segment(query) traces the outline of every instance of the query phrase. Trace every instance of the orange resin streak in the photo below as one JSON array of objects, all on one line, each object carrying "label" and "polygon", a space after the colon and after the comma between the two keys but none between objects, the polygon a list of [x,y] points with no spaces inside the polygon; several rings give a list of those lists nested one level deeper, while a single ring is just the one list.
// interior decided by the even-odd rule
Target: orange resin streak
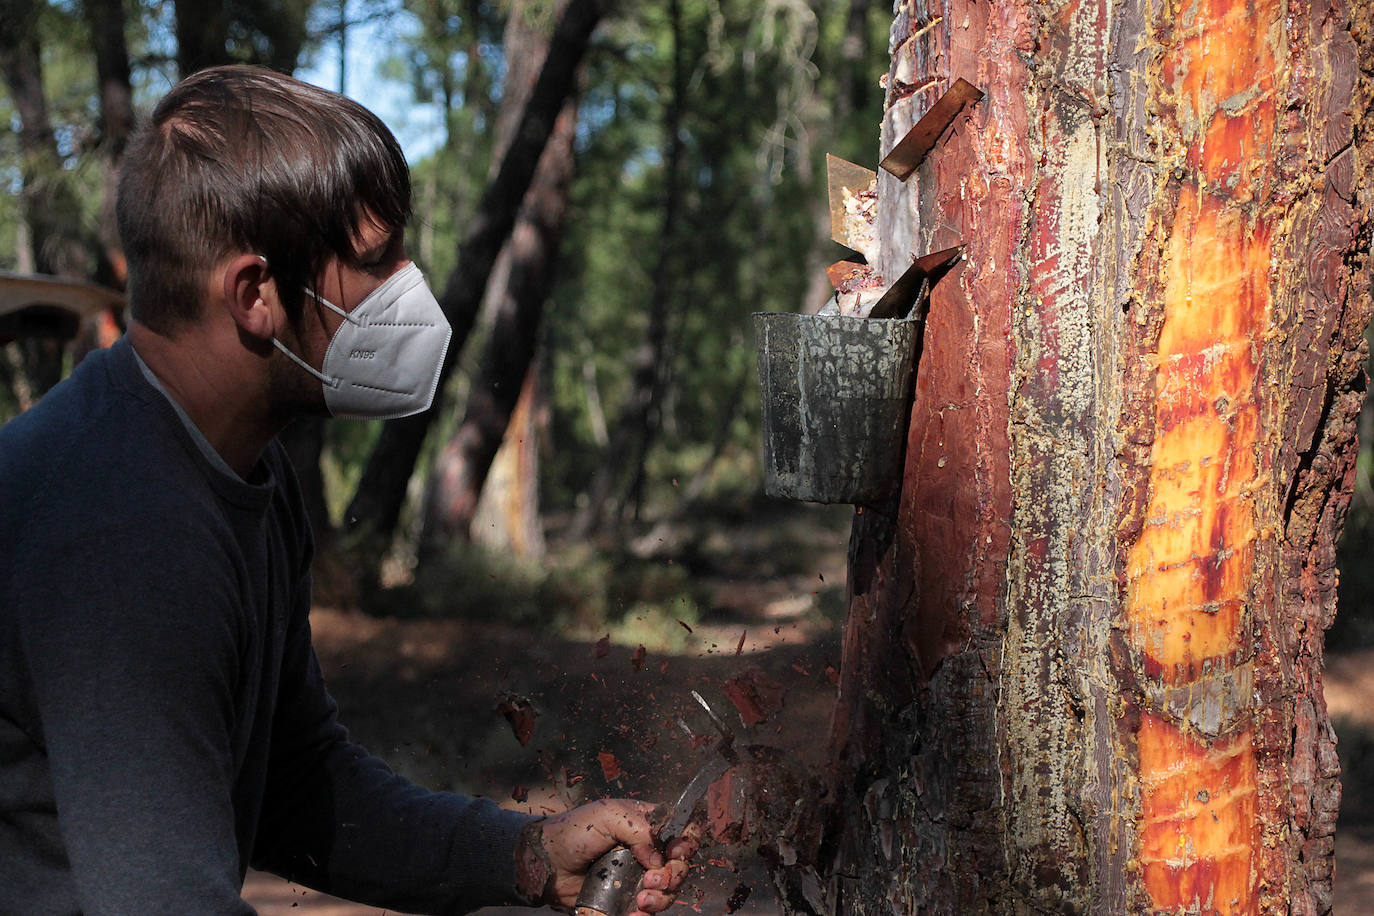
[{"label": "orange resin streak", "polygon": [[[1148,679],[1177,688],[1231,668],[1250,656],[1246,628],[1258,533],[1254,497],[1263,473],[1256,459],[1261,433],[1257,394],[1262,343],[1270,318],[1270,226],[1253,212],[1272,178],[1274,122],[1274,45],[1282,40],[1280,0],[1185,0],[1175,11],[1175,42],[1163,61],[1163,93],[1177,102],[1176,117],[1188,169],[1171,222],[1164,263],[1163,319],[1157,359],[1155,432],[1146,523],[1127,557],[1127,634]],[[1253,728],[1245,721],[1218,739],[1197,734],[1160,710],[1145,711],[1138,737],[1141,802],[1138,855],[1144,888],[1155,912],[1254,913],[1257,905],[1254,853],[1258,838]]]},{"label": "orange resin streak", "polygon": [[1132,643],[1144,660],[1147,675],[1174,686],[1229,667],[1246,646],[1242,634],[1256,536],[1253,492],[1258,476],[1254,450],[1260,433],[1255,391],[1260,341],[1269,313],[1269,242],[1266,229],[1253,225],[1222,200],[1185,186],[1176,209],[1165,294],[1166,318],[1161,332],[1150,496],[1144,530],[1129,554],[1127,609]]},{"label": "orange resin streak", "polygon": [[1197,912],[1192,907],[1199,905],[1203,913],[1252,913],[1255,901],[1250,866],[1252,851],[1257,841],[1255,763],[1249,734],[1208,742],[1184,735],[1171,723],[1149,714],[1143,717],[1138,739],[1141,769],[1142,819],[1140,862],[1145,885],[1156,908],[1168,912]]}]

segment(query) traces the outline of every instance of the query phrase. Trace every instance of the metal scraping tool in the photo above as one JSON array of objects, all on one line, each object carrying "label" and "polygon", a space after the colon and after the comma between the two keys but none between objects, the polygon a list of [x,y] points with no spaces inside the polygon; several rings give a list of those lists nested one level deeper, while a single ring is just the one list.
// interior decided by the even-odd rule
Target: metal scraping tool
[{"label": "metal scraping tool", "polygon": [[[590,869],[576,903],[575,916],[620,916],[631,911],[645,871],[629,849],[623,846],[616,846],[600,858]],[[696,691],[691,691],[693,698],[703,707],[720,736],[706,761],[689,782],[675,803],[664,811],[654,833],[658,845],[664,847],[683,834],[691,820],[694,810],[711,785],[739,760],[734,745],[734,735]]]}]

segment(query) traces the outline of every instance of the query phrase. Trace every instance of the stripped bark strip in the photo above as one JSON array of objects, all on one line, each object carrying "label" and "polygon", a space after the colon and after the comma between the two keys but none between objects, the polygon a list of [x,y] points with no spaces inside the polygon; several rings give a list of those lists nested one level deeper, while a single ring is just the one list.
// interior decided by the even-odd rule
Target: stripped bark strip
[{"label": "stripped bark strip", "polygon": [[[1341,176],[1328,165],[1351,145],[1351,96],[1355,74],[1348,16],[1339,6],[1260,0],[1184,0],[1148,9],[1148,31],[1162,51],[1148,69],[1148,106],[1158,112],[1153,144],[1165,182],[1151,207],[1154,245],[1142,258],[1140,372],[1129,372],[1149,395],[1127,419],[1127,438],[1148,451],[1122,514],[1125,634],[1144,706],[1137,738],[1140,807],[1137,854],[1145,900],[1153,911],[1321,913],[1330,910],[1330,853],[1337,793],[1331,731],[1320,700],[1320,634],[1331,618],[1307,612],[1275,582],[1275,572],[1295,560],[1284,528],[1309,526],[1287,497],[1303,450],[1325,431],[1342,441],[1340,459],[1351,461],[1351,405],[1332,411],[1312,403],[1324,391],[1354,391],[1355,374],[1327,357],[1359,345],[1332,332],[1346,323],[1368,322],[1367,302],[1347,317],[1348,277],[1329,262],[1329,253],[1352,250],[1357,222],[1348,180],[1343,195],[1322,187]],[[1344,481],[1327,466],[1312,508],[1331,526],[1345,510]],[[1289,635],[1304,616],[1311,624],[1300,643]]]},{"label": "stripped bark strip", "polygon": [[1189,734],[1165,717],[1145,715],[1138,733],[1142,791],[1140,854],[1143,879],[1153,912],[1253,913],[1256,873],[1252,867],[1258,837],[1255,784],[1256,763],[1251,732],[1209,741]]}]

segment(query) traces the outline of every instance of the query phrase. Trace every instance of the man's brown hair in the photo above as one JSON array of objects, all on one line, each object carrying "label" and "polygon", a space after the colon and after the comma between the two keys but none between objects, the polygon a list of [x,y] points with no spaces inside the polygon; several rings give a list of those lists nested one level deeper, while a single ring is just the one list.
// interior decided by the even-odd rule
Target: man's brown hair
[{"label": "man's brown hair", "polygon": [[120,177],[117,206],[118,229],[129,265],[128,291],[132,317],[163,335],[198,317],[205,273],[218,260],[239,251],[266,257],[289,317],[298,321],[306,286],[313,286],[331,255],[356,265],[353,241],[365,213],[385,228],[400,229],[411,214],[410,174],[398,142],[378,117],[351,99],[269,70],[242,66],[205,69],[180,82],[165,96],[130,141]]}]

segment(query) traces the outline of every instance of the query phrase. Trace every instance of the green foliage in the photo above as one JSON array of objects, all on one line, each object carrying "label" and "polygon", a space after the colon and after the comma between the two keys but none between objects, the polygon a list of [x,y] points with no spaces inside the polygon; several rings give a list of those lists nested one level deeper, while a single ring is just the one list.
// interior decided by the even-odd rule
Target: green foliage
[{"label": "green foliage", "polygon": [[409,0],[403,5],[419,27],[403,39],[397,52],[380,62],[378,75],[408,84],[417,103],[439,105],[443,112],[444,131],[439,151],[412,166],[416,218],[410,229],[416,262],[440,285],[454,267],[458,243],[483,187],[494,141],[493,125],[498,95],[503,17],[491,4],[469,0]]},{"label": "green foliage", "polygon": [[[18,194],[2,193],[0,197],[0,270],[15,271],[19,268],[18,248],[20,239],[19,226],[22,215],[20,200]],[[4,147],[12,136],[7,134],[0,137],[0,147]],[[10,175],[0,173],[0,177],[7,186],[10,182]],[[0,148],[0,159],[8,159],[8,150]]]},{"label": "green foliage", "polygon": [[19,115],[10,99],[8,85],[0,79],[0,204],[0,270],[14,271],[25,265],[18,249],[25,238],[19,232],[23,211],[21,194],[25,181],[32,185],[64,186],[53,198],[73,204],[72,212],[63,211],[63,218],[78,224],[67,228],[71,236],[96,238],[100,212],[103,176],[97,151],[99,116],[96,76],[91,56],[89,34],[78,6],[50,5],[43,7],[37,22],[47,109],[57,153],[57,160],[23,158],[19,142]]},{"label": "green foliage", "polygon": [[[668,393],[657,453],[678,457],[714,439],[721,423],[732,424],[731,441],[743,448],[756,449],[757,410],[751,313],[758,311],[795,311],[819,304],[803,301],[817,248],[828,245],[819,228],[825,197],[822,159],[827,150],[871,160],[882,101],[876,85],[884,59],[870,60],[868,104],[848,117],[834,119],[838,77],[816,65],[824,43],[844,40],[834,25],[848,5],[816,3],[816,9],[774,2],[735,5],[684,2],[683,55],[690,68],[680,128],[686,157],[679,224],[671,228],[668,301],[649,302],[662,234],[665,105],[670,102],[672,50],[664,5],[643,6],[609,32],[619,51],[592,58],[582,116],[584,127],[563,274],[548,315],[553,346],[553,449],[546,479],[548,499],[565,505],[579,493],[601,458],[588,390],[593,378],[604,414],[612,420],[631,391],[628,369],[652,309],[667,309],[672,318]],[[867,134],[863,151],[847,149],[845,134]],[[867,20],[875,34],[887,27],[881,11]],[[664,495],[669,478],[655,473],[653,480]],[[684,474],[671,458],[655,465]]]},{"label": "green foliage", "polygon": [[330,516],[336,524],[340,524],[347,505],[356,489],[371,450],[381,432],[382,421],[353,420],[346,422],[331,422],[324,425],[325,442],[321,458],[321,471],[325,480],[325,488]]}]

